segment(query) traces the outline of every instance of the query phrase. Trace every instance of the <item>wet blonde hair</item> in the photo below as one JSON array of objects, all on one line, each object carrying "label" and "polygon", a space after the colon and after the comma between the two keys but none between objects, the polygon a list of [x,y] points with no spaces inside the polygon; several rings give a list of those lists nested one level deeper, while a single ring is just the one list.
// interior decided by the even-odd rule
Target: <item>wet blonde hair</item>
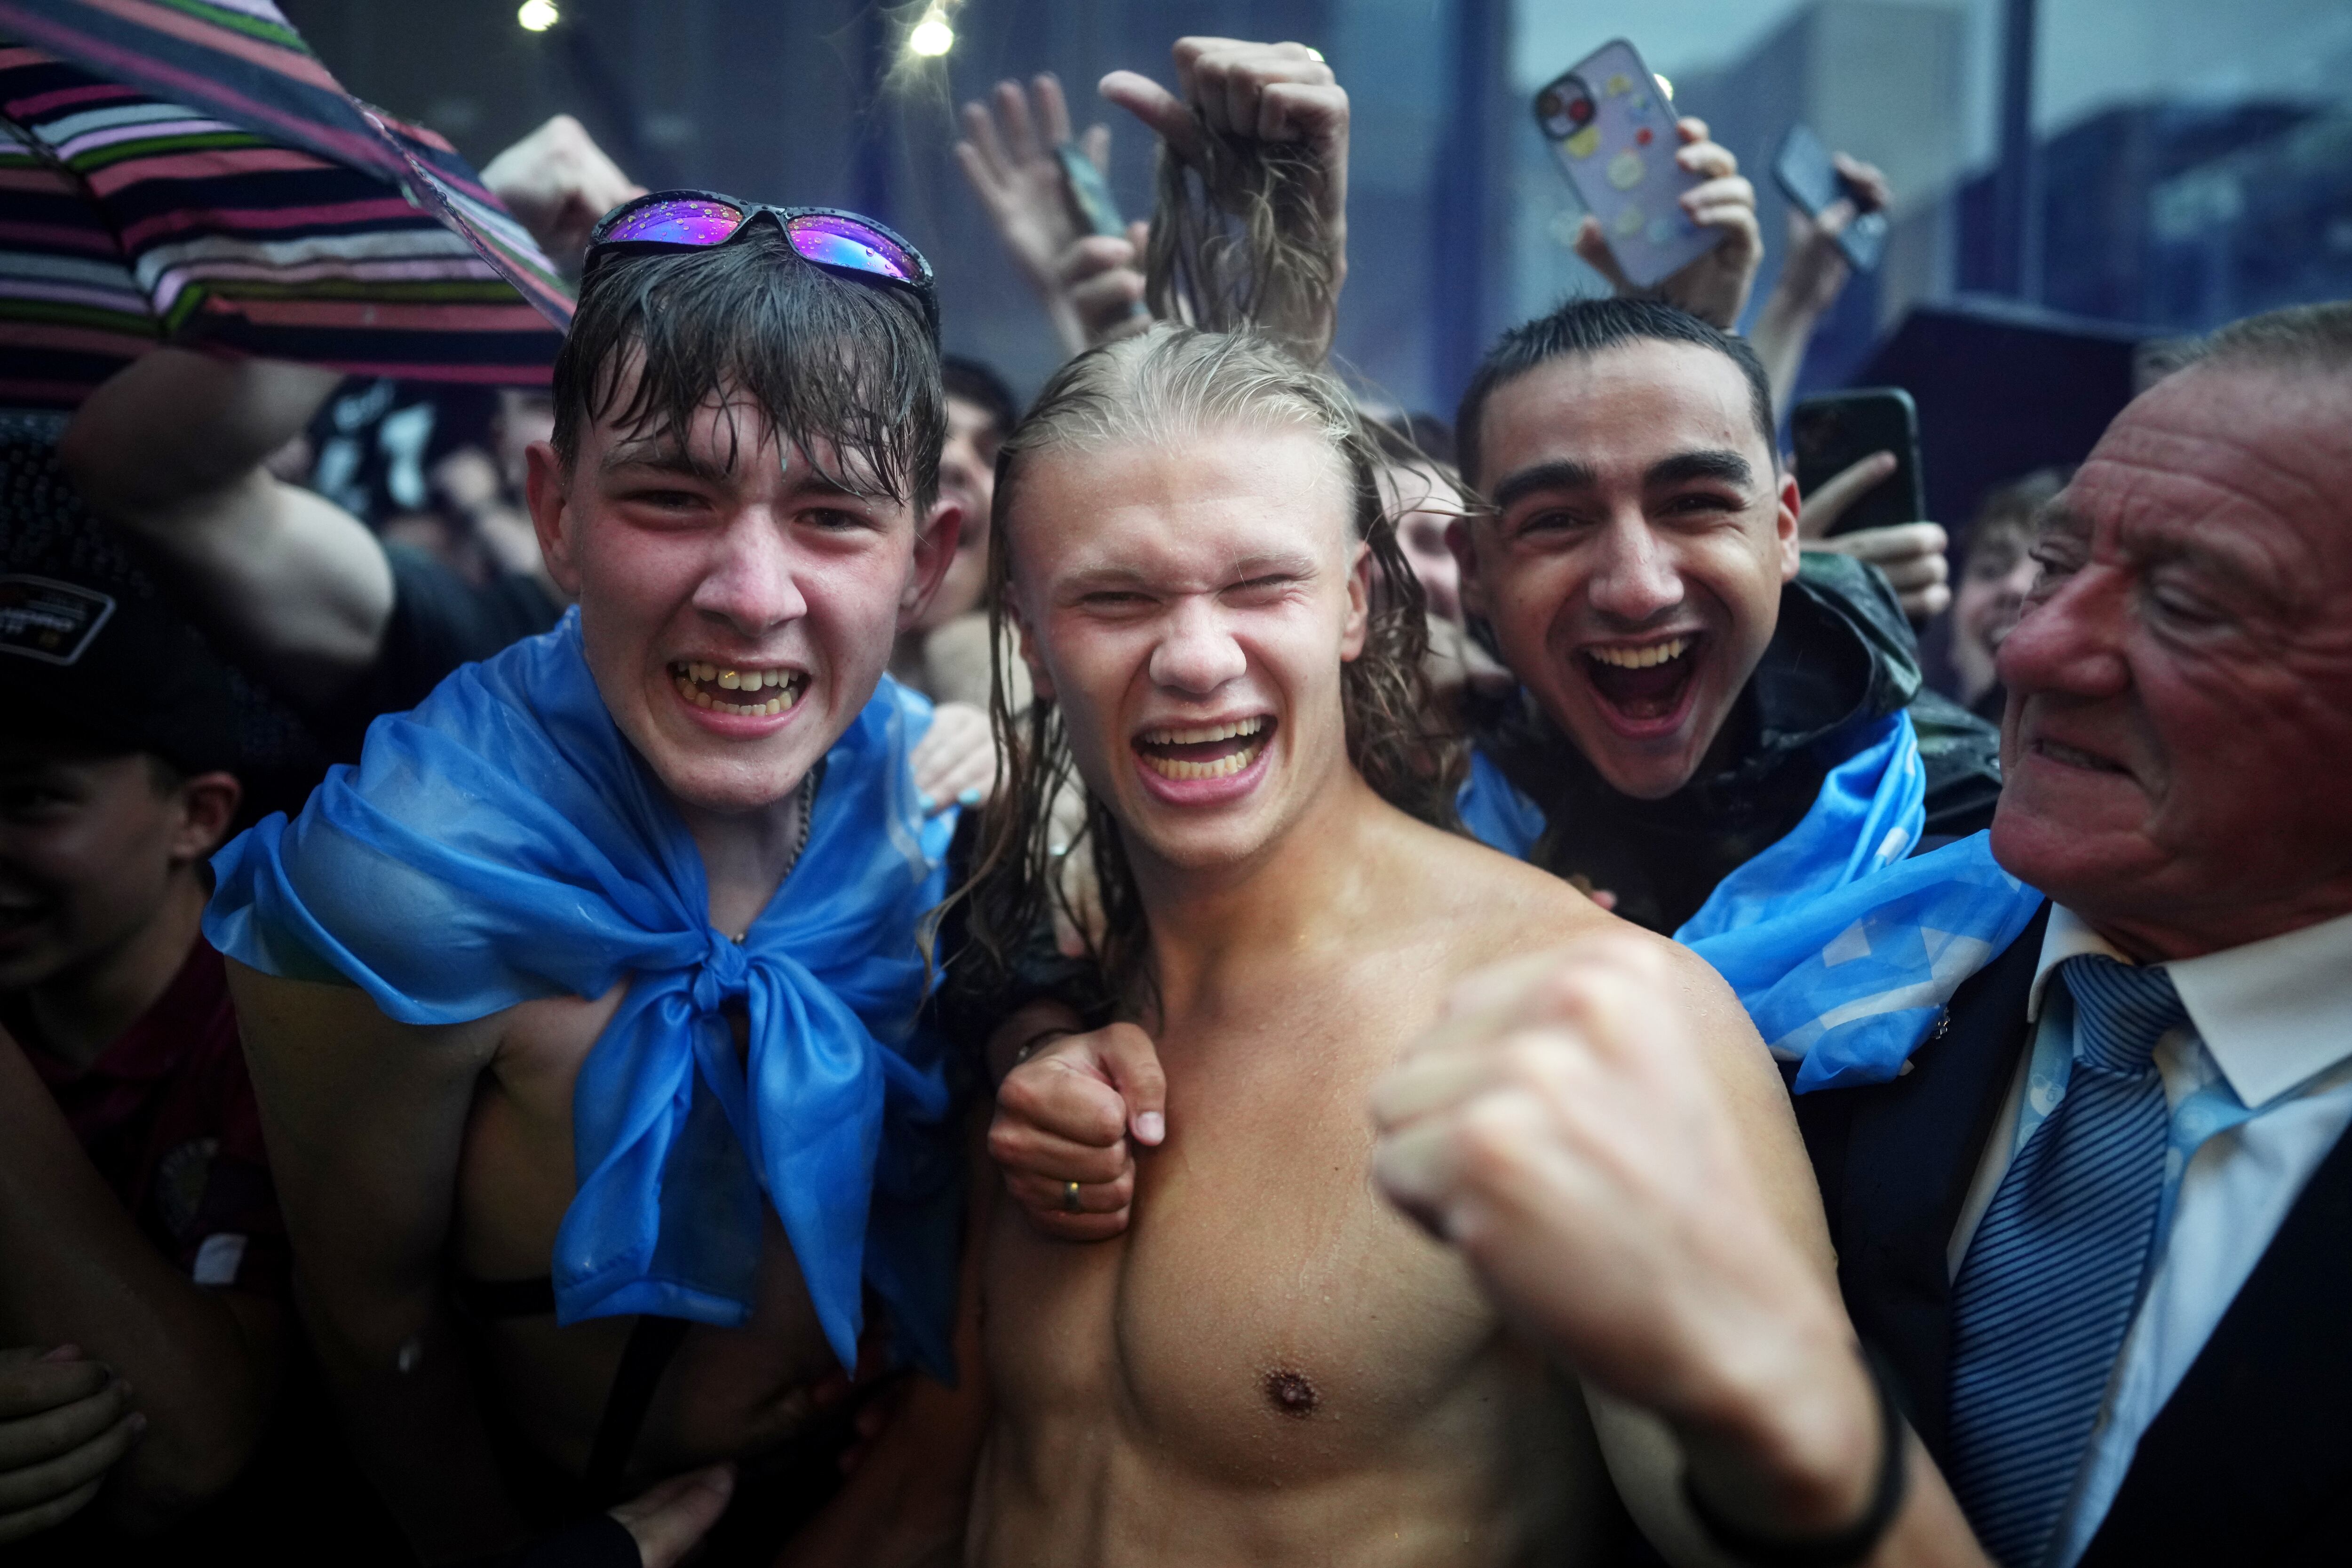
[{"label": "wet blonde hair", "polygon": [[[998,788],[982,816],[980,853],[969,885],[970,982],[984,991],[1003,982],[1058,914],[1082,936],[1094,1006],[1108,1010],[1134,1002],[1149,943],[1139,898],[1117,824],[1088,791],[1080,842],[1057,847],[1053,803],[1058,793],[1080,790],[1058,706],[1043,697],[1015,710],[1005,628],[1024,474],[1038,455],[1146,443],[1183,448],[1234,430],[1297,429],[1319,438],[1332,454],[1345,480],[1353,538],[1368,545],[1387,591],[1375,595],[1362,652],[1341,669],[1348,759],[1383,799],[1423,821],[1451,826],[1460,748],[1428,722],[1427,636],[1421,589],[1400,552],[1375,481],[1382,459],[1344,386],[1264,336],[1164,323],[1070,360],[1049,382],[1000,453],[990,550],[989,593],[993,637],[991,710],[1000,752]],[[1059,860],[1082,850],[1091,855],[1099,911],[1076,908]]]}]

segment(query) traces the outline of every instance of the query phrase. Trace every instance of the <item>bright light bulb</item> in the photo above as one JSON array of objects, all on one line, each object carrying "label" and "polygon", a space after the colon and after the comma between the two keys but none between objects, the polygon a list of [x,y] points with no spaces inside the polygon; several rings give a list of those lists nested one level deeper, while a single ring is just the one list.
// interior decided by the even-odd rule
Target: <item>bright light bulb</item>
[{"label": "bright light bulb", "polygon": [[542,32],[553,26],[560,19],[560,13],[553,0],[525,0],[515,14],[518,24],[527,31]]},{"label": "bright light bulb", "polygon": [[942,57],[950,51],[956,37],[943,16],[936,10],[926,14],[908,33],[906,47],[914,55],[929,58]]}]

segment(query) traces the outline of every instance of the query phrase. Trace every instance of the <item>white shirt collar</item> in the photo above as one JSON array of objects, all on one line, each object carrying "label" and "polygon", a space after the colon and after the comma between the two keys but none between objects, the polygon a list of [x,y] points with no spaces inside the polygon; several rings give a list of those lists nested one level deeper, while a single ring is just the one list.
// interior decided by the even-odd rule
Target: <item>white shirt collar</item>
[{"label": "white shirt collar", "polygon": [[[2352,1055],[2352,914],[2253,942],[2166,965],[2206,1048],[2244,1106],[2257,1108]],[[2133,963],[2073,911],[2053,902],[2029,999],[2028,1018],[2039,1018],[2049,974],[2065,959],[2091,952]]]}]

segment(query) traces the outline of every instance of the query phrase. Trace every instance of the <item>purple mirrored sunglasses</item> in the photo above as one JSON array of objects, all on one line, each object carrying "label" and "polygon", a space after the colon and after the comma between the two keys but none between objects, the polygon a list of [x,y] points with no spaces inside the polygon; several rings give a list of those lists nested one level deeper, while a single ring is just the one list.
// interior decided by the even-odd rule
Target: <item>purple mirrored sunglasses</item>
[{"label": "purple mirrored sunglasses", "polygon": [[730,243],[762,214],[773,218],[796,255],[827,270],[882,286],[903,289],[916,296],[934,342],[939,337],[938,306],[932,270],[921,254],[904,238],[878,222],[843,210],[815,207],[783,207],[744,202],[706,190],[666,190],[637,197],[608,213],[591,233],[583,269],[583,286],[602,262],[614,257],[710,248]]}]

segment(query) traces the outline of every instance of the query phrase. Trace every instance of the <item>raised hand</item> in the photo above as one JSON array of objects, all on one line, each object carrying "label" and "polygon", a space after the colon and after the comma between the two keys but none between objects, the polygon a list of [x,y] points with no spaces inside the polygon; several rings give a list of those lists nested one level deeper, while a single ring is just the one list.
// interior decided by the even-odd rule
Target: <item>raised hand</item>
[{"label": "raised hand", "polygon": [[[965,135],[954,148],[958,163],[986,212],[1008,254],[1039,297],[1068,352],[1077,353],[1089,344],[1083,314],[1072,300],[1066,274],[1081,242],[1088,238],[1069,205],[1055,148],[1073,138],[1065,93],[1056,77],[1046,72],[1034,78],[1026,89],[1012,79],[999,82],[989,101],[969,101],[961,111]],[[1099,169],[1108,170],[1111,132],[1098,123],[1078,139],[1078,149]],[[1132,255],[1121,260],[1131,264],[1141,249],[1139,240]],[[1141,294],[1139,267],[1133,299]]]},{"label": "raised hand", "polygon": [[[1317,50],[1297,43],[1265,44],[1218,37],[1191,37],[1178,40],[1172,52],[1179,86],[1173,92],[1137,72],[1113,71],[1101,79],[1101,94],[1141,120],[1181,163],[1206,174],[1212,167],[1206,137],[1301,145],[1308,154],[1303,205],[1313,217],[1313,248],[1328,268],[1328,288],[1297,299],[1276,295],[1259,301],[1258,320],[1316,359],[1328,351],[1334,323],[1330,308],[1346,270],[1345,226],[1349,110],[1348,96]],[[1230,193],[1210,189],[1211,198],[1224,202]]]},{"label": "raised hand", "polygon": [[528,229],[548,257],[567,271],[577,272],[583,258],[588,237],[597,221],[614,207],[646,192],[620,170],[573,116],[558,114],[497,155],[481,172],[484,183]]},{"label": "raised hand", "polygon": [[1623,295],[1647,292],[1727,331],[1735,328],[1747,302],[1762,255],[1753,185],[1738,173],[1738,159],[1728,149],[1712,142],[1705,121],[1685,116],[1676,124],[1683,145],[1676,153],[1677,166],[1703,180],[1677,199],[1683,210],[1698,226],[1720,229],[1725,237],[1714,248],[1647,291],[1636,288],[1626,278],[1608,247],[1599,221],[1588,215],[1581,224],[1573,248]]}]

